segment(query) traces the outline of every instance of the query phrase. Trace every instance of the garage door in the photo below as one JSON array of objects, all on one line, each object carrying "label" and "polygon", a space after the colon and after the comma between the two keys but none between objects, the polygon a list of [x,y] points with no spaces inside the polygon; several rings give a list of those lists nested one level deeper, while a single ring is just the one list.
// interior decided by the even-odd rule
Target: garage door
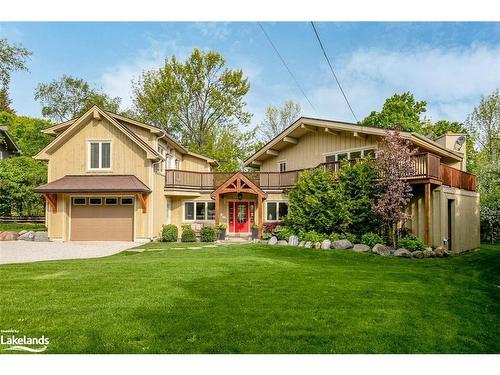
[{"label": "garage door", "polygon": [[73,197],[71,201],[71,232],[70,239],[74,241],[133,241],[133,230],[134,198],[104,197]]}]

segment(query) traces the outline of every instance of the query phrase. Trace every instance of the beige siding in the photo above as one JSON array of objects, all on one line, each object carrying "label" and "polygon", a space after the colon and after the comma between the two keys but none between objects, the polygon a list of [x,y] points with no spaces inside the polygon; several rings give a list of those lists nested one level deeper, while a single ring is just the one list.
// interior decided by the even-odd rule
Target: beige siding
[{"label": "beige siding", "polygon": [[181,164],[180,169],[185,170],[201,172],[207,172],[211,171],[211,168],[209,164],[206,160],[195,157],[187,154],[182,156]]},{"label": "beige siding", "polygon": [[264,161],[260,169],[262,172],[278,171],[278,161],[286,160],[288,170],[300,169],[314,167],[325,161],[325,154],[338,151],[374,146],[377,144],[377,137],[367,135],[366,138],[355,137],[350,133],[343,132],[339,135],[335,135],[319,130],[316,132],[310,133],[300,138],[296,145],[292,145],[280,151],[280,154]]},{"label": "beige siding", "polygon": [[155,173],[154,178],[154,187],[153,192],[150,196],[151,200],[149,206],[152,211],[153,219],[152,237],[155,238],[160,237],[161,235],[162,226],[166,223],[166,205],[167,201],[164,192],[164,183],[165,179],[164,175]]}]

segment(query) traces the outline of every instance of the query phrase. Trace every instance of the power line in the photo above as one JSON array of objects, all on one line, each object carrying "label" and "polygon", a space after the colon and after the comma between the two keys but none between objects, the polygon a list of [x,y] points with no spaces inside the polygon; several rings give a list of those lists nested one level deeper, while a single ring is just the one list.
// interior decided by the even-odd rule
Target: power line
[{"label": "power line", "polygon": [[356,122],[358,122],[358,120],[353,110],[347,97],[337,76],[334,71],[333,67],[324,48],[319,35],[313,22],[314,21],[310,21],[311,24],[317,39],[322,50],[324,56],[328,64],[336,82],[349,108]]},{"label": "power line", "polygon": [[277,55],[278,56],[297,86],[300,91],[314,111],[317,115],[317,112],[314,106],[302,88],[295,76],[290,69],[272,41],[260,22],[258,22],[258,24],[263,33],[274,50]]}]

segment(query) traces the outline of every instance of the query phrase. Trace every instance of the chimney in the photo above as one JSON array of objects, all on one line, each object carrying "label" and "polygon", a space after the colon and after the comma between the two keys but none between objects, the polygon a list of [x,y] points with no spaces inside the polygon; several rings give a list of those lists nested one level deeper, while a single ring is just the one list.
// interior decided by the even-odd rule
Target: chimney
[{"label": "chimney", "polygon": [[457,162],[456,165],[451,165],[454,167],[464,171],[466,170],[466,145],[467,135],[464,133],[458,133],[448,132],[434,140],[435,142],[446,148],[450,150],[458,153],[463,154],[462,162]]}]

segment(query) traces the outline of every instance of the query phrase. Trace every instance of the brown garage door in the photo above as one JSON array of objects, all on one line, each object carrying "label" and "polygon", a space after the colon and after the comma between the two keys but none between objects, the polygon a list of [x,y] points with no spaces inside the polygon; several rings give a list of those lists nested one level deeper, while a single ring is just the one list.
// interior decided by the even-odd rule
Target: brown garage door
[{"label": "brown garage door", "polygon": [[[86,198],[85,204],[80,205],[76,205],[73,197],[71,211],[71,234],[70,239],[74,241],[133,241],[133,205],[122,205],[119,200],[117,205],[105,205],[104,197],[102,200],[102,205],[89,205],[89,198]],[[84,202],[81,200],[75,202],[82,203]]]}]

